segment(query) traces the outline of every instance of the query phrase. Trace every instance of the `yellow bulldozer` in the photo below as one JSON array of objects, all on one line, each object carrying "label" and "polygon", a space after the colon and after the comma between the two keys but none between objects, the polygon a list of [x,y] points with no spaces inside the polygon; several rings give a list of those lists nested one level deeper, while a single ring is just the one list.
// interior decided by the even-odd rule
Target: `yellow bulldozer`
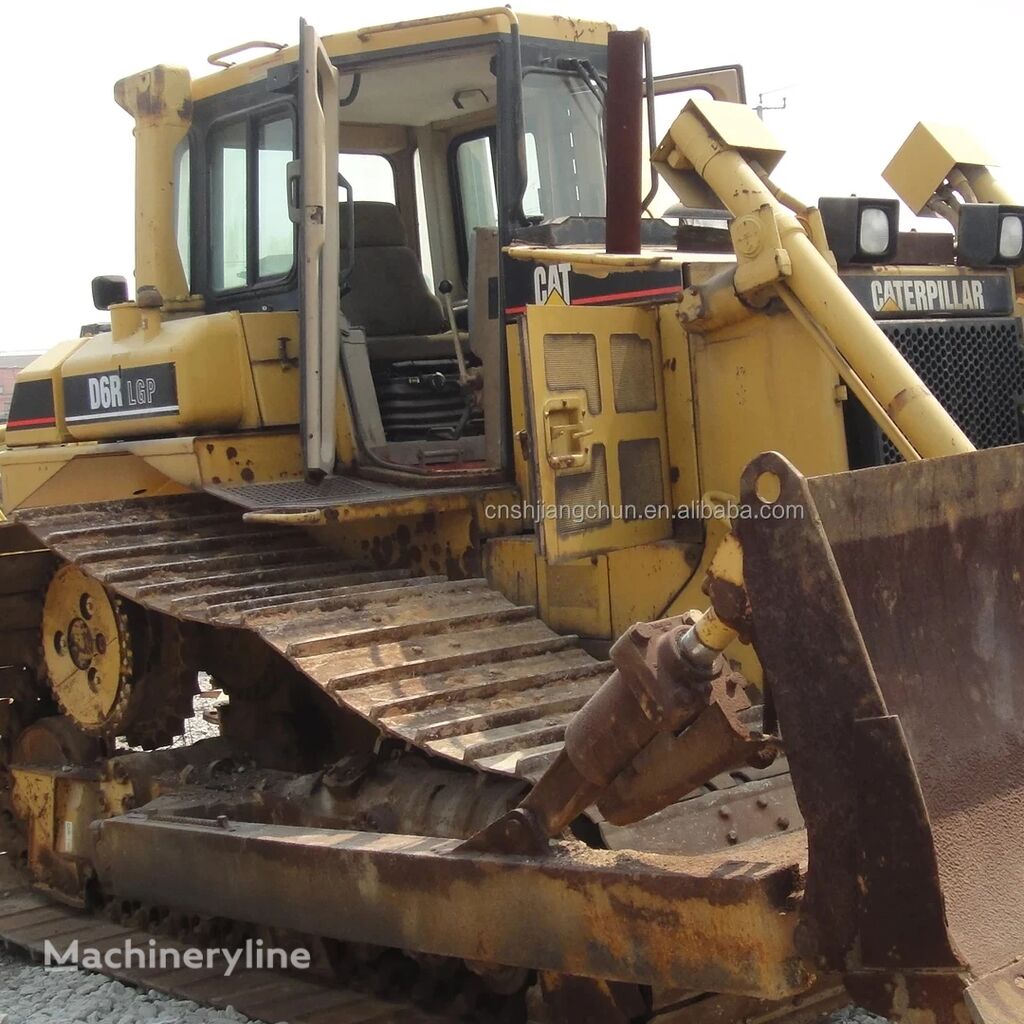
[{"label": "yellow bulldozer", "polygon": [[[1018,541],[1024,531],[1022,280],[1024,213],[1001,189],[979,144],[954,129],[918,124],[884,175],[911,210],[946,217],[953,233],[899,232],[897,200],[848,197],[801,203],[771,179],[784,150],[744,101],[743,70],[732,65],[654,77],[645,33],[497,7],[319,37],[303,22],[297,47],[250,43],[214,55],[206,78],[162,65],[118,81],[114,97],[136,123],[135,297],[122,277],[96,277],[92,297],[110,320],[54,347],[19,374],[1,457],[0,676],[5,841],[38,890],[54,900],[207,938],[224,924],[313,942],[347,984],[396,985],[407,1006],[382,1019],[625,1022],[795,1021],[848,1001],[914,1024],[1007,1024],[1024,1018],[1024,696],[1017,660],[1024,596]],[[217,736],[181,742],[204,672],[223,693]]]}]

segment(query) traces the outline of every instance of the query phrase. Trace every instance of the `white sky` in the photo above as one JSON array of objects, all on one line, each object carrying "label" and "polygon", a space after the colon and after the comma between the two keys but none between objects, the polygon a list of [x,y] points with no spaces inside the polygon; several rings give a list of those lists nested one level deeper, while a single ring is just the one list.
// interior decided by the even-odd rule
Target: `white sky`
[{"label": "white sky", "polygon": [[[380,0],[369,6],[305,0],[296,5],[260,0],[219,4],[212,0],[177,0],[161,7],[122,2],[36,3],[14,0],[0,12],[0,31],[7,50],[0,69],[7,143],[0,163],[1,227],[7,292],[0,352],[39,350],[77,334],[80,325],[103,317],[90,306],[90,279],[101,272],[131,276],[133,261],[133,154],[130,118],[112,100],[114,80],[158,63],[187,65],[195,77],[206,72],[206,54],[251,38],[295,42],[300,14],[323,34],[483,4]],[[816,0],[652,2],[648,0],[547,0],[523,7],[616,22],[620,28],[650,28],[656,74],[726,63],[744,64],[750,102],[763,90],[768,105],[787,97],[787,109],[764,117],[790,151],[773,177],[791,191],[812,201],[822,194],[890,195],[879,173],[918,119],[967,125],[1001,164],[1000,178],[1024,203],[1024,142],[1020,106],[1024,4],[1017,0],[885,0]]]}]

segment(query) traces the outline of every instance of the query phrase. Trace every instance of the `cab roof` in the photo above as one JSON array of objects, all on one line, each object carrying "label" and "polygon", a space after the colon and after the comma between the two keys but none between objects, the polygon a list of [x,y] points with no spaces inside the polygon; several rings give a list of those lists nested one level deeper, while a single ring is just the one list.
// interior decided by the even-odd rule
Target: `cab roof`
[{"label": "cab roof", "polygon": [[[508,8],[490,8],[485,10],[463,12],[369,27],[321,37],[325,48],[330,57],[350,56],[498,34],[510,34],[515,24],[524,37],[600,45],[606,45],[608,34],[615,27],[608,23],[551,15],[516,14]],[[228,67],[197,79],[192,84],[192,99],[199,100],[264,78],[270,69],[295,62],[298,58],[298,46],[292,45]]]}]

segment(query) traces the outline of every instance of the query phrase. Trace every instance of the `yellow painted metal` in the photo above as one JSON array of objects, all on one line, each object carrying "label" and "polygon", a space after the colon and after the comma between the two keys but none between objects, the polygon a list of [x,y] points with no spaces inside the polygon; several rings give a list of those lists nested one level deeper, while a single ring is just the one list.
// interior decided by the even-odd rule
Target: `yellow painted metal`
[{"label": "yellow painted metal", "polygon": [[[673,173],[693,167],[734,214],[733,236],[738,246],[737,256],[741,266],[745,260],[762,262],[766,254],[774,258],[777,268],[776,289],[792,294],[843,358],[845,379],[857,378],[885,410],[920,457],[931,457],[974,450],[968,439],[845,286],[794,215],[785,210],[765,181],[755,172],[744,153],[727,145],[714,128],[722,104],[705,100],[698,106],[691,101],[677,119],[655,155],[657,164],[675,188]],[[729,118],[744,117],[758,121],[752,109],[743,114],[730,110]],[[769,209],[774,230],[768,230],[764,208]]]},{"label": "yellow painted metal", "polygon": [[4,478],[3,506],[8,512],[19,507],[66,504],[178,493],[206,485],[258,482],[297,478],[302,475],[297,432],[279,429],[264,432],[132,440],[106,443],[88,442],[41,448],[20,448],[0,451],[0,467]]},{"label": "yellow painted metal", "polygon": [[432,515],[409,513],[399,516],[388,514],[372,518],[330,522],[314,527],[316,540],[352,560],[382,568],[400,567],[409,569],[415,574],[445,574],[455,578],[478,577],[482,570],[478,528],[472,509],[457,509]]},{"label": "yellow painted metal", "polygon": [[[704,510],[703,526],[704,532],[700,563],[685,585],[661,611],[659,617],[668,617],[683,614],[691,609],[707,607],[709,601],[702,590],[715,555],[725,538],[731,535],[732,524],[728,516],[730,505],[735,506],[737,502],[736,496],[726,493],[708,492],[702,496],[700,503]],[[727,656],[739,666],[745,678],[754,686],[762,686],[763,672],[752,646],[734,642],[726,649]]]},{"label": "yellow painted metal", "polygon": [[601,247],[585,248],[552,248],[519,243],[505,247],[504,251],[509,257],[518,261],[538,263],[570,264],[574,271],[597,277],[606,277],[609,273],[627,270],[669,270],[685,266],[692,257],[688,254],[664,251],[630,254],[607,253]]},{"label": "yellow painted metal", "polygon": [[242,330],[251,367],[260,420],[265,427],[299,424],[300,419],[299,326],[297,314],[293,312],[273,313],[242,313],[241,318]]},{"label": "yellow painted metal", "polygon": [[[970,133],[958,127],[933,123],[919,122],[881,174],[884,179],[916,215],[924,212],[929,201],[954,168],[965,165],[985,168],[993,163],[989,153]],[[982,201],[1005,201],[998,199],[988,198]]]},{"label": "yellow painted metal", "polygon": [[[380,53],[388,50],[509,34],[517,20],[521,36],[605,45],[611,24],[583,19],[546,15],[513,15],[507,8],[497,8],[485,16],[471,11],[402,23],[397,27],[385,25],[325,36],[322,41],[330,57]],[[193,84],[193,98],[198,100],[253,82],[265,80],[268,70],[297,61],[298,47],[291,46],[273,53],[266,54],[196,80]]]},{"label": "yellow painted metal", "polygon": [[[551,564],[591,554],[666,539],[671,533],[666,426],[661,367],[661,349],[655,310],[641,307],[594,308],[550,305],[526,308],[526,379],[529,385],[531,437],[543,555]],[[627,412],[616,408],[616,392],[625,382],[616,380],[613,371],[612,345],[622,338],[636,338],[641,345],[649,344],[654,369],[650,408]],[[555,356],[548,360],[549,346],[559,346],[569,338],[592,347],[596,374],[582,406],[578,404],[581,388],[562,389],[553,381]],[[655,507],[639,506],[623,489],[623,469],[632,470],[631,442],[657,442],[661,480],[648,481]],[[574,425],[550,426],[563,403]],[[595,453],[600,445],[601,460]]]},{"label": "yellow painted metal", "polygon": [[75,375],[110,373],[114,369],[129,371],[134,368],[174,362],[179,412],[131,419],[114,418],[65,424],[68,434],[78,440],[86,440],[143,435],[193,433],[205,430],[250,429],[260,426],[258,408],[240,314],[234,312],[167,320],[158,309],[139,310],[139,327],[125,336],[115,330],[88,338],[64,360],[60,371],[63,378]]},{"label": "yellow painted metal", "polygon": [[719,618],[714,608],[710,608],[703,612],[694,627],[696,634],[703,645],[716,651],[724,652],[736,639],[737,633]]},{"label": "yellow painted metal", "polygon": [[663,616],[663,609],[693,579],[702,554],[702,544],[667,540],[610,552],[606,555],[608,563],[608,585],[611,608],[611,638],[617,637],[636,622],[655,620]]},{"label": "yellow painted metal", "polygon": [[80,903],[80,894],[89,872],[89,864],[94,852],[91,826],[95,821],[128,810],[133,793],[131,783],[107,779],[101,780],[66,771],[62,767],[14,765],[11,770],[13,810],[26,826],[29,868],[35,883],[45,889],[62,890],[60,898],[65,902]]},{"label": "yellow painted metal", "polygon": [[233,434],[218,436],[205,436],[194,440],[193,445],[202,485],[228,485],[302,478],[301,442],[297,430],[279,430],[250,434]]},{"label": "yellow painted metal", "polygon": [[[716,544],[708,569],[709,583],[724,583],[730,585],[729,589],[743,587],[743,554],[738,538],[730,531]],[[738,638],[737,630],[721,619],[717,609],[713,605],[698,615],[692,629],[692,634],[700,644],[714,652],[725,652]]]},{"label": "yellow painted metal", "polygon": [[411,516],[426,516],[444,513],[469,511],[476,501],[472,493],[452,493],[439,492],[407,498],[391,496],[378,502],[330,506],[321,509],[293,513],[252,511],[244,514],[245,521],[277,525],[323,526],[339,523],[371,522],[378,524]]},{"label": "yellow painted metal", "polygon": [[550,566],[537,554],[535,536],[527,534],[492,539],[483,547],[484,571],[490,583],[517,604],[537,607],[553,628],[592,637],[614,638],[636,622],[660,618],[665,607],[692,578],[701,557],[702,545],[669,540],[612,551],[603,555]]},{"label": "yellow painted metal", "polygon": [[550,564],[542,558],[537,558],[537,581],[540,616],[549,626],[559,632],[576,633],[588,637],[607,639],[612,638],[608,562],[606,555],[596,555],[590,557],[560,564]]},{"label": "yellow painted metal", "polygon": [[[899,196],[916,212],[926,212],[930,200],[947,180],[960,192],[964,183],[978,202],[1017,205],[1017,200],[997,179],[991,169],[994,163],[986,149],[967,131],[959,127],[920,122],[915,127],[883,172],[883,177]],[[1019,294],[1024,291],[1024,268],[1018,267],[1011,271]],[[1017,298],[1017,315],[1024,315],[1024,302]]]},{"label": "yellow painted metal", "polygon": [[482,540],[520,534],[524,529],[524,506],[521,492],[515,486],[509,485],[483,487],[474,494],[472,502],[472,510],[477,529]]},{"label": "yellow painted metal", "polygon": [[[299,366],[299,320],[296,312],[241,313],[241,325],[251,369],[258,421],[264,427],[296,425],[300,422],[301,376]],[[353,467],[356,460],[356,441],[347,391],[339,376],[334,401],[335,412],[334,425],[337,462],[340,467]]]},{"label": "yellow painted metal", "polygon": [[507,364],[511,426],[513,438],[513,450],[514,478],[526,504],[532,504],[534,500],[533,491],[533,477],[530,459],[532,441],[528,424],[528,408],[524,370],[523,340],[519,324],[510,324],[506,330]]},{"label": "yellow painted metal", "polygon": [[676,306],[667,304],[658,307],[658,329],[661,338],[671,501],[675,510],[688,509],[698,502],[701,492],[701,478],[696,439],[696,402],[694,390],[694,375],[691,371],[691,340],[676,315]]},{"label": "yellow painted metal", "polygon": [[190,74],[186,69],[161,65],[120,80],[115,86],[115,99],[136,121],[136,253],[135,278],[137,291],[147,287],[156,288],[165,302],[188,300],[189,290],[176,241],[174,215],[173,163],[176,148],[187,133],[191,122],[192,99]]},{"label": "yellow painted metal", "polygon": [[710,567],[710,573],[716,578],[737,586],[743,586],[743,554],[738,538],[730,530],[718,543],[714,550]]},{"label": "yellow painted metal", "polygon": [[[692,356],[700,482],[704,491],[734,493],[746,464],[763,450],[779,450],[809,475],[845,471],[848,465],[842,406],[836,399],[837,372],[791,317],[755,314],[745,320],[708,333],[688,336]],[[799,396],[799,415],[794,415],[794,396]]]},{"label": "yellow painted metal", "polygon": [[53,849],[57,823],[55,819],[55,780],[52,772],[41,769],[20,768],[12,771],[12,805],[16,816],[28,825],[28,843],[30,862],[34,868],[37,851]]},{"label": "yellow painted metal", "polygon": [[65,565],[56,573],[47,590],[43,611],[42,630],[43,659],[51,687],[62,709],[85,732],[104,734],[111,722],[118,722],[126,706],[128,692],[125,685],[132,672],[132,654],[126,614],[116,599],[110,599],[103,586],[73,565]]},{"label": "yellow painted metal", "polygon": [[483,549],[483,561],[484,573],[490,584],[518,605],[538,607],[538,563],[535,538],[531,535],[524,535],[496,538],[488,542]]},{"label": "yellow painted metal", "polygon": [[54,505],[178,493],[201,484],[191,438],[172,438],[153,441],[103,445],[93,443],[0,451],[0,471],[3,475],[3,509],[8,512],[20,507]]}]

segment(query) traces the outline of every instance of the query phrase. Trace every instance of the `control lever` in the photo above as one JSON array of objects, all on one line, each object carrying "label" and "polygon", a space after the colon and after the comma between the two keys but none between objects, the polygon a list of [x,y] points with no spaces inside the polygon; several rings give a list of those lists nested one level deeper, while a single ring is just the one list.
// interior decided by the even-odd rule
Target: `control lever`
[{"label": "control lever", "polygon": [[445,430],[443,436],[453,439],[461,438],[473,414],[480,405],[480,390],[483,384],[479,369],[468,370],[456,322],[451,295],[454,286],[448,279],[442,279],[438,285],[438,289],[445,307],[458,366],[459,387],[463,397],[464,405],[463,411],[457,424]]},{"label": "control lever", "polygon": [[442,297],[458,364],[460,386],[464,387],[470,387],[471,379],[468,373],[455,318],[451,296],[453,286],[450,280],[444,279],[438,285],[438,290]]}]

